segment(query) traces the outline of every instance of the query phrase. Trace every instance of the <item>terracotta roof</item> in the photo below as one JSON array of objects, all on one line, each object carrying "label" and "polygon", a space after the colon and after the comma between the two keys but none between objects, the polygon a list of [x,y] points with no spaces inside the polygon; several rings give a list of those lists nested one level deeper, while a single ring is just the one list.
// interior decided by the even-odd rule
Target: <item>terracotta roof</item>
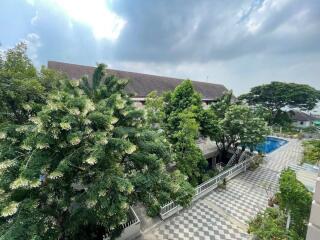
[{"label": "terracotta roof", "polygon": [[291,120],[296,121],[313,121],[317,120],[317,118],[311,115],[307,114],[303,112],[297,111],[291,111],[290,110],[289,115],[291,119]]},{"label": "terracotta roof", "polygon": [[[126,86],[126,90],[133,95],[138,98],[143,98],[147,96],[151,91],[156,91],[160,94],[166,91],[172,90],[184,80],[182,79],[172,78],[146,74],[123,71],[120,70],[108,69],[108,73],[116,76],[120,78],[128,79],[129,81],[128,85]],[[72,64],[60,62],[52,61],[48,61],[48,68],[56,70],[66,74],[69,78],[74,79],[78,79],[85,75],[91,78],[96,67]],[[193,81],[194,86],[197,91],[202,94],[203,99],[208,100],[214,100],[222,96],[227,90],[225,86],[219,84],[207,83],[203,82]]]}]

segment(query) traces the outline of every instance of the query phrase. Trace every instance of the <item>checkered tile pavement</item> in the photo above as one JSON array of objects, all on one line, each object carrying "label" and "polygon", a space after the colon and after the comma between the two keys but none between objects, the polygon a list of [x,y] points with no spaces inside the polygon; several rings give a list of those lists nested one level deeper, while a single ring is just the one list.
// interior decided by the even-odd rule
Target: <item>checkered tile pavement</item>
[{"label": "checkered tile pavement", "polygon": [[207,240],[214,239],[218,240],[223,239],[231,239],[238,240],[248,239],[249,236],[236,228],[229,222],[225,220],[223,216],[216,212],[210,209],[204,202],[200,200],[196,203],[191,208],[184,211],[178,216],[175,217],[166,222],[157,229],[155,230],[154,234],[156,237],[156,239],[177,240],[193,239],[196,240]]},{"label": "checkered tile pavement", "polygon": [[[302,148],[299,140],[290,140],[287,144],[267,155],[264,163],[260,167],[253,171],[248,171],[241,174],[227,183],[227,188],[224,190],[220,189],[216,189],[202,199],[199,200],[190,207],[182,211],[178,214],[166,220],[143,236],[142,239],[174,240],[201,239],[215,240],[222,239],[228,239],[232,240],[241,239],[250,239],[250,237],[243,228],[237,227],[240,226],[230,219],[232,219],[246,225],[250,219],[254,218],[258,212],[266,208],[268,197],[277,191],[278,187],[278,180],[281,170],[285,168],[291,163],[295,163],[299,162],[302,156]],[[216,206],[219,211],[211,206]]]}]

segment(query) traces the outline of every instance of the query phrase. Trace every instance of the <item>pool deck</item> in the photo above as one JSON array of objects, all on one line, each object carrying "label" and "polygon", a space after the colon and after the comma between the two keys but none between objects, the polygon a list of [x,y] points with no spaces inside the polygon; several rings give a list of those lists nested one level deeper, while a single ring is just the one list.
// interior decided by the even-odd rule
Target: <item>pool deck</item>
[{"label": "pool deck", "polygon": [[214,239],[228,239],[232,240],[237,239],[250,239],[253,237],[247,234],[248,221],[256,216],[258,212],[264,210],[267,206],[268,198],[276,192],[278,188],[278,179],[281,171],[286,168],[291,164],[299,163],[302,157],[303,151],[300,141],[295,139],[285,139],[289,142],[267,155],[264,162],[256,170],[244,172],[237,177],[229,181],[225,190],[217,188],[207,195],[179,213],[164,221],[158,222],[154,227],[144,230],[140,239],[144,239],[153,240],[153,239],[166,240],[205,239],[209,240]]}]

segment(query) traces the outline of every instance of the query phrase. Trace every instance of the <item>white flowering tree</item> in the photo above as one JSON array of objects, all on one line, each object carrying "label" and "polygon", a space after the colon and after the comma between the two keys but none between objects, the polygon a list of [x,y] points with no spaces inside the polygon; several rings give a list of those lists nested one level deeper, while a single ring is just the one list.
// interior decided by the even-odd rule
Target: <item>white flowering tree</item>
[{"label": "white flowering tree", "polygon": [[81,81],[68,81],[60,90],[50,94],[41,111],[26,124],[16,125],[8,124],[0,129],[0,239],[99,239],[109,230],[112,235],[118,232],[120,224],[128,220],[129,206],[137,201],[145,202],[150,214],[156,214],[161,204],[172,199],[183,205],[188,204],[193,194],[193,188],[184,180],[184,176],[177,172],[170,175],[165,168],[165,162],[169,161],[170,155],[166,141],[151,130],[144,127],[143,113],[133,107],[127,94],[123,91],[127,81],[105,76],[106,70],[104,65],[100,65],[94,74],[92,84],[85,79]]}]

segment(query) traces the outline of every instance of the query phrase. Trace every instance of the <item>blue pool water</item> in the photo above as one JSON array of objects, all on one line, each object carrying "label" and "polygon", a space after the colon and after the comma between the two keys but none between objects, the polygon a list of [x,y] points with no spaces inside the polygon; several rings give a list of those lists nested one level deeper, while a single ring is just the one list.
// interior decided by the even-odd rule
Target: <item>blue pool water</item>
[{"label": "blue pool water", "polygon": [[261,144],[258,144],[256,148],[257,151],[263,153],[269,153],[273,151],[278,148],[287,143],[287,141],[282,139],[271,137],[267,137],[265,142]]}]

